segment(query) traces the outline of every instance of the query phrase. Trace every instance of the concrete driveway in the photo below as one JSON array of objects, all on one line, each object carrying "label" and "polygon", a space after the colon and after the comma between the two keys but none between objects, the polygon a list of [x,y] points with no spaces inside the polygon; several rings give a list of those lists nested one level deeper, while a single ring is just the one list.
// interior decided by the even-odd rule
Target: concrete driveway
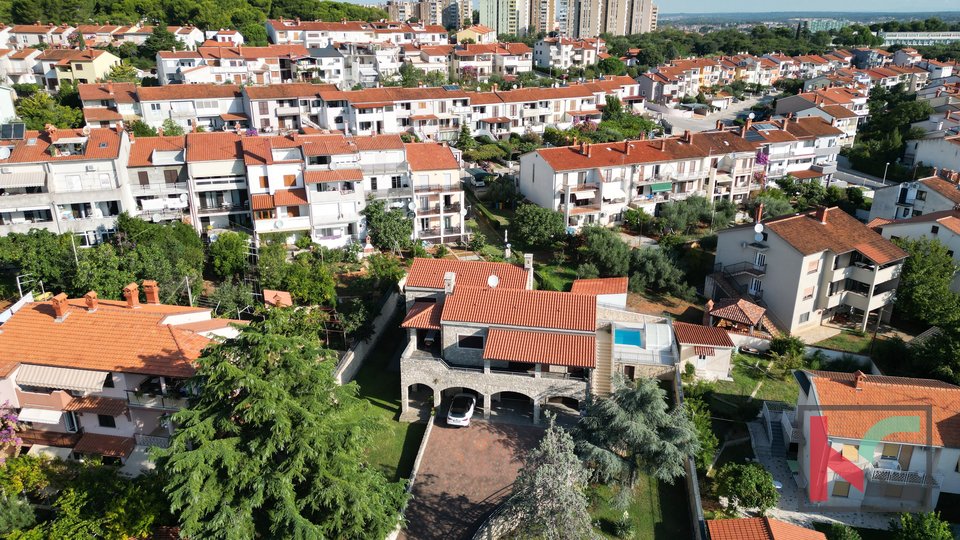
[{"label": "concrete driveway", "polygon": [[475,420],[466,428],[447,427],[439,416],[429,438],[405,514],[407,525],[400,537],[415,540],[448,539],[452,540],[469,538],[483,520],[509,493],[526,453],[537,444],[543,433],[540,427],[487,422]]},{"label": "concrete driveway", "polygon": [[703,116],[698,115],[694,115],[690,118],[685,118],[678,116],[665,116],[664,118],[672,127],[672,135],[682,134],[686,129],[695,132],[715,129],[717,120],[732,120],[736,118],[739,113],[746,111],[759,102],[760,98],[752,97],[733,104],[725,110],[720,111]]}]

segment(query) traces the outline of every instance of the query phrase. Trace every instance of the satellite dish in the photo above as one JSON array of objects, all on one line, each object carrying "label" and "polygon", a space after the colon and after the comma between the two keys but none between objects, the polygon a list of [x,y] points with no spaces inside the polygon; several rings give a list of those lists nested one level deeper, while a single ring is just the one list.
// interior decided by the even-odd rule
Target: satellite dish
[{"label": "satellite dish", "polygon": [[415,211],[416,207],[416,205],[414,202],[410,202],[407,206],[410,211]]},{"label": "satellite dish", "polygon": [[284,224],[282,220],[277,220],[276,222],[275,220],[274,227],[276,229],[280,229],[282,228]]},{"label": "satellite dish", "polygon": [[762,242],[763,240],[763,235],[762,233],[759,233],[755,234],[754,238],[756,242]]},{"label": "satellite dish", "polygon": [[761,223],[757,223],[754,227],[754,231],[757,233],[762,233],[764,228],[762,224]]},{"label": "satellite dish", "polygon": [[748,119],[752,120],[755,119],[756,116],[755,113],[752,112],[748,114]]},{"label": "satellite dish", "polygon": [[151,216],[151,220],[155,223],[159,223],[161,221],[162,217],[159,213],[155,213]]},{"label": "satellite dish", "polygon": [[188,198],[187,195],[188,194],[182,194],[179,196],[179,200],[183,202],[186,202]]},{"label": "satellite dish", "polygon": [[4,160],[9,158],[11,154],[11,151],[9,147],[0,147],[0,160]]},{"label": "satellite dish", "polygon": [[487,283],[490,288],[495,288],[497,287],[499,283],[499,279],[495,274],[491,274],[487,279]]}]

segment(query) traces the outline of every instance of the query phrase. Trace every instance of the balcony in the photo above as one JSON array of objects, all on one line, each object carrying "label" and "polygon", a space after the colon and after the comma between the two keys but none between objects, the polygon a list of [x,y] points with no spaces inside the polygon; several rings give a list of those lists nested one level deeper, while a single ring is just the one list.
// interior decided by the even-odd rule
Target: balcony
[{"label": "balcony", "polygon": [[285,116],[298,115],[300,114],[300,110],[298,106],[280,106],[275,109],[276,116]]},{"label": "balcony", "polygon": [[876,482],[888,484],[917,486],[940,487],[940,479],[935,475],[925,473],[917,471],[906,471],[876,467],[872,467],[869,476],[871,482]]},{"label": "balcony", "polygon": [[750,262],[740,262],[723,267],[723,272],[731,276],[744,275],[748,275],[756,277],[764,277],[766,270],[766,264],[757,264]]},{"label": "balcony", "polygon": [[176,193],[180,192],[187,193],[187,182],[177,182],[175,183],[154,183],[143,185],[145,184],[131,184],[131,191],[135,194],[133,195],[159,193]]},{"label": "balcony", "polygon": [[202,215],[222,213],[242,211],[247,210],[247,204],[243,203],[226,203],[219,205],[210,205],[210,206],[201,204],[197,209],[197,213]]},{"label": "balcony", "polygon": [[867,294],[851,291],[844,292],[842,303],[864,311],[872,311],[886,305],[891,303],[895,294],[895,290],[877,293],[868,299]]},{"label": "balcony", "polygon": [[157,395],[139,392],[132,390],[126,390],[128,405],[137,407],[168,410],[179,410],[187,406],[188,400],[184,397],[177,397],[170,395]]},{"label": "balcony", "polygon": [[439,184],[429,184],[427,185],[416,185],[414,189],[416,193],[432,192],[436,193],[447,192],[459,192],[463,190],[462,186],[458,184],[443,185]]},{"label": "balcony", "polygon": [[421,217],[440,215],[441,211],[441,208],[439,204],[435,205],[418,207],[416,210],[417,215]]},{"label": "balcony", "polygon": [[192,118],[196,116],[196,111],[193,109],[187,109],[183,110],[171,110],[169,114],[171,118]]},{"label": "balcony", "polygon": [[413,188],[409,187],[400,187],[402,188],[397,188],[374,190],[366,193],[376,199],[407,198],[413,197]]},{"label": "balcony", "polygon": [[460,203],[456,203],[452,204],[443,206],[443,213],[448,214],[455,214],[460,213],[461,209]]},{"label": "balcony", "polygon": [[139,433],[135,433],[134,438],[137,446],[168,448],[170,444],[170,436],[151,435]]}]

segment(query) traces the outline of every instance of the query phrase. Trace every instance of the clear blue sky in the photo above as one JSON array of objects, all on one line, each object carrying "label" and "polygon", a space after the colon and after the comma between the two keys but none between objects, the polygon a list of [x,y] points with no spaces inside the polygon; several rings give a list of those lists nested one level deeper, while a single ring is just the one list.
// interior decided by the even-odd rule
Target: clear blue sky
[{"label": "clear blue sky", "polygon": [[900,0],[848,0],[840,3],[835,0],[805,0],[801,2],[794,0],[654,0],[662,13],[711,13],[800,11],[809,12],[819,11],[870,12],[913,12],[960,11],[960,2],[956,0],[914,0],[907,2]]}]

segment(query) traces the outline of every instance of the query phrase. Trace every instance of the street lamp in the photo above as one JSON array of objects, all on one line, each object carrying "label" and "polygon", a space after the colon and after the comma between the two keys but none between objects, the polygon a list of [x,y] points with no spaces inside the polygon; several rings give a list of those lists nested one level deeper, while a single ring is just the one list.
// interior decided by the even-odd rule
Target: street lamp
[{"label": "street lamp", "polygon": [[890,165],[890,162],[886,162],[883,176],[882,180],[884,184],[886,179],[886,178],[889,165]]}]

